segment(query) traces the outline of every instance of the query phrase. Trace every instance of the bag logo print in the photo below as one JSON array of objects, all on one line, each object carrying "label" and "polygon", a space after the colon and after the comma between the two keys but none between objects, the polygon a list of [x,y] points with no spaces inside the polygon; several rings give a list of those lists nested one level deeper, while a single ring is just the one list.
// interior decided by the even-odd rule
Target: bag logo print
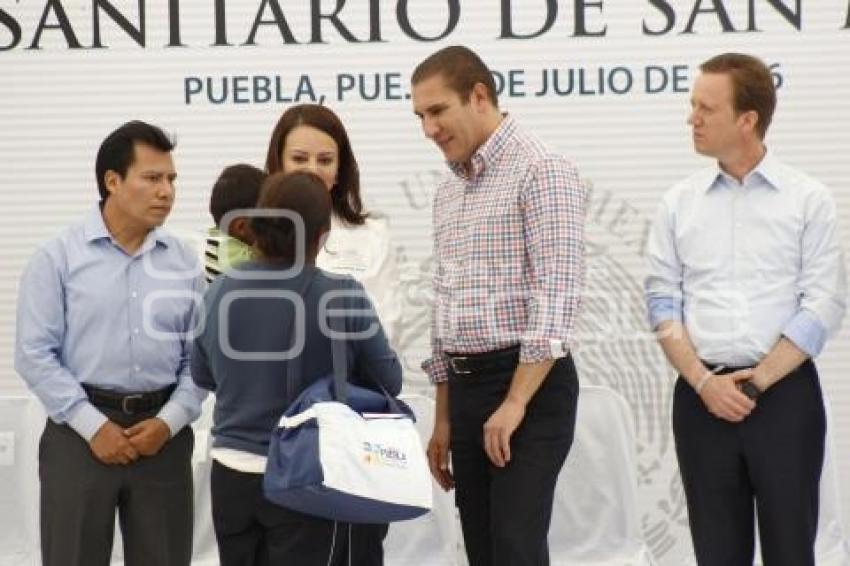
[{"label": "bag logo print", "polygon": [[403,469],[408,468],[408,459],[404,451],[396,447],[383,445],[379,443],[364,441],[362,445],[364,461],[368,464],[372,464]]}]

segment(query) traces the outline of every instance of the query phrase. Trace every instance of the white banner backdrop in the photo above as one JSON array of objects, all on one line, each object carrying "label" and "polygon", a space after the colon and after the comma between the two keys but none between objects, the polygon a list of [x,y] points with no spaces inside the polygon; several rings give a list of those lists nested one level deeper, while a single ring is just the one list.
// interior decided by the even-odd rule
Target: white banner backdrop
[{"label": "white banner backdrop", "polygon": [[[206,210],[212,183],[224,166],[241,161],[262,166],[271,129],[280,113],[293,102],[322,102],[338,112],[347,126],[362,170],[364,197],[370,209],[387,215],[402,268],[398,291],[404,299],[404,329],[399,340],[408,391],[429,391],[418,365],[427,354],[431,192],[446,169],[437,150],[423,137],[408,98],[410,71],[420,59],[445,44],[465,44],[478,51],[496,74],[502,106],[549,144],[573,159],[594,191],[589,218],[589,274],[576,358],[583,383],[609,385],[622,393],[635,413],[642,530],[659,564],[679,564],[690,555],[686,511],[675,463],[669,419],[673,377],[647,329],[641,291],[646,234],[659,197],[672,183],[708,162],[693,153],[685,120],[689,107],[689,88],[700,62],[724,50],[757,54],[772,66],[780,88],[778,109],[767,143],[783,159],[830,185],[837,200],[844,234],[850,230],[850,162],[845,155],[850,147],[850,5],[843,0],[651,0],[630,2],[531,0],[266,0],[197,2],[0,0],[0,337],[0,392],[20,393],[24,387],[12,368],[16,289],[21,270],[37,245],[80,216],[95,201],[94,155],[105,134],[133,117],[159,124],[177,137],[178,198],[168,228],[198,233],[212,223]],[[850,323],[846,325],[819,360],[823,383],[833,405],[830,429],[835,445],[839,481],[850,476]],[[850,517],[850,489],[842,489],[844,518]]]}]

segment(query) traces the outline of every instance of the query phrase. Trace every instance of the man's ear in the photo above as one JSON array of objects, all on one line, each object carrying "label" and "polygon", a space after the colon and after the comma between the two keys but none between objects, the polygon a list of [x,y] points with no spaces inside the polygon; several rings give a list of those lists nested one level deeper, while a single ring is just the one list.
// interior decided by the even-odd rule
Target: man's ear
[{"label": "man's ear", "polygon": [[483,83],[479,82],[475,84],[470,92],[470,103],[477,109],[482,109],[487,107],[490,103],[487,88]]},{"label": "man's ear", "polygon": [[757,130],[758,122],[759,117],[757,112],[753,110],[743,112],[739,115],[738,119],[743,127],[744,127],[749,131],[754,132]]},{"label": "man's ear", "polygon": [[118,172],[111,170],[107,170],[104,175],[104,184],[106,188],[110,195],[114,194],[118,188],[119,184],[122,179]]}]

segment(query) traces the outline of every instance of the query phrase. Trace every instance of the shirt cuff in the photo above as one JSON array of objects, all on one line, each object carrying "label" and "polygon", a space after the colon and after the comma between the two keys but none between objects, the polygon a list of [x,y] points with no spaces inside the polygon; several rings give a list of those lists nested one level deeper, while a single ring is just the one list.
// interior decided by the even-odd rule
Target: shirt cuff
[{"label": "shirt cuff", "polygon": [[806,310],[800,310],[785,327],[782,334],[809,356],[813,358],[821,352],[825,344],[827,337],[827,332],[826,328],[816,317]]},{"label": "shirt cuff", "polygon": [[105,415],[96,408],[88,401],[83,401],[69,412],[67,424],[82,437],[89,442],[108,419]]},{"label": "shirt cuff", "polygon": [[169,428],[171,432],[172,437],[193,420],[189,414],[175,400],[169,400],[160,410],[157,417],[164,421]]},{"label": "shirt cuff", "polygon": [[663,322],[671,320],[678,322],[682,322],[683,318],[682,313],[682,304],[681,300],[671,297],[649,297],[647,303],[649,320],[651,329],[654,330]]},{"label": "shirt cuff", "polygon": [[570,352],[566,342],[562,340],[539,338],[521,340],[519,363],[525,364],[530,363],[536,363],[560,358],[565,356]]},{"label": "shirt cuff", "polygon": [[428,376],[431,383],[435,384],[447,381],[448,379],[448,363],[444,356],[436,356],[426,360],[421,364],[421,368],[425,371]]}]

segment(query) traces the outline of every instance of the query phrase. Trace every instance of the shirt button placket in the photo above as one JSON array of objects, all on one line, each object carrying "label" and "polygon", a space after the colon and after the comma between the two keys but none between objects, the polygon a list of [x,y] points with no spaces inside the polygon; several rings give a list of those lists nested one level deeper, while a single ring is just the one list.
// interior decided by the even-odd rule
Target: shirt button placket
[{"label": "shirt button placket", "polygon": [[131,259],[128,263],[126,273],[127,281],[128,303],[128,334],[129,338],[128,353],[129,355],[127,360],[131,375],[131,379],[135,382],[141,369],[137,362],[138,356],[138,342],[142,320],[142,301],[140,296],[137,272],[140,267],[138,257]]},{"label": "shirt button placket", "polygon": [[[730,235],[732,266],[732,276],[731,287],[737,295],[732,300],[747,296],[742,292],[741,277],[744,267],[742,262],[745,254],[742,248],[745,244],[740,231],[742,215],[740,209],[742,201],[742,195],[743,187],[736,182],[732,188],[732,202],[730,224]],[[728,315],[731,322],[728,347],[733,356],[737,356],[736,338],[740,325],[740,318],[742,310],[736,309]]]}]

